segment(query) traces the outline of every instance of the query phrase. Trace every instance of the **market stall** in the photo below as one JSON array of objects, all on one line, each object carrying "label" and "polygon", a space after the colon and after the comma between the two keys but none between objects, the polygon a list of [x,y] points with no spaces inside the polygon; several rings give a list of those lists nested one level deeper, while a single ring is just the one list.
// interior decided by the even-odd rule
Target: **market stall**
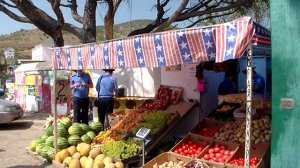
[{"label": "market stall", "polygon": [[[78,46],[55,48],[51,49],[54,74],[54,78],[57,70],[88,69],[119,68],[146,67],[162,67],[203,62],[213,60],[217,63],[232,59],[237,59],[243,56],[247,48],[247,82],[245,136],[245,166],[250,167],[250,160],[252,99],[252,55],[251,44],[255,31],[255,25],[250,17],[244,17],[233,21],[222,24],[200,28],[194,28],[139,35],[122,39],[117,39],[98,44],[87,44]],[[128,132],[135,133],[138,128],[145,127],[151,128],[152,136],[154,137],[161,134],[163,130],[167,129],[181,114],[175,111],[168,113],[160,110],[165,110],[171,102],[171,95],[177,92],[164,88],[158,91],[158,95],[154,101],[144,103],[138,108],[127,114],[110,130],[105,132],[101,132],[93,138],[93,145],[83,145],[84,151],[77,144],[77,151],[84,153],[77,157],[77,160],[72,159],[73,164],[78,164],[79,158],[82,159],[82,155],[87,156],[91,149],[96,149],[100,144],[103,153],[107,156],[113,157],[125,160],[138,155],[139,149],[132,140],[121,140],[128,137]],[[60,126],[57,122],[57,115],[56,108],[54,105],[54,142],[56,149],[61,149],[68,146],[64,139],[59,139],[57,133],[61,132]],[[228,148],[230,155],[226,158],[226,162],[239,148],[235,145],[229,145],[222,143],[224,150]],[[199,147],[204,148],[211,142],[214,148],[221,145],[210,141]],[[77,134],[79,127],[75,130],[68,128],[70,134]],[[65,150],[61,150],[59,155],[70,156]],[[130,148],[130,152],[122,150],[128,148]],[[158,121],[166,124],[157,124]],[[92,158],[91,162],[96,160],[96,158]],[[57,161],[64,162],[61,158]],[[111,157],[110,160],[108,164],[112,163]],[[196,155],[201,158],[200,153]],[[85,138],[81,138],[85,143]],[[118,164],[117,160],[113,164]]]}]

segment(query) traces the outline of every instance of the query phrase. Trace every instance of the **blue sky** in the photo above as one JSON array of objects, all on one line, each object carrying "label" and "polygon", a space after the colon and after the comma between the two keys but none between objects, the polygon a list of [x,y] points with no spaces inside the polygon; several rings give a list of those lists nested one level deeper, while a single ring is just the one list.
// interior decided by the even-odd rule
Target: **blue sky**
[{"label": "blue sky", "polygon": [[[124,0],[121,5],[116,15],[115,19],[115,23],[120,23],[132,20],[141,19],[154,19],[156,16],[156,9],[153,7],[156,1],[152,0],[131,0],[131,6],[128,0]],[[15,21],[4,14],[0,11],[0,34],[7,34],[22,29],[31,29],[35,27],[30,24],[26,24]],[[54,15],[49,4],[46,0],[32,0],[36,6],[38,6],[52,16]],[[97,25],[103,25],[103,18],[106,12],[105,10],[105,6],[101,5],[101,6],[97,8]],[[70,9],[66,8],[62,8],[65,18],[66,22],[72,23],[78,26],[81,26],[77,22],[72,19]],[[172,9],[175,10],[178,4],[178,0],[172,0],[167,8]],[[78,0],[79,12],[82,14],[84,3],[85,0]],[[170,10],[169,14],[174,11]]]}]

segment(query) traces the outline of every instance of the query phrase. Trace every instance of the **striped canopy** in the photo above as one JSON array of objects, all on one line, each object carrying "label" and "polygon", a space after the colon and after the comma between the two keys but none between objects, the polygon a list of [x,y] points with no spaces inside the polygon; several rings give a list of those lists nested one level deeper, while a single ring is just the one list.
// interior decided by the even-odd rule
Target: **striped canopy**
[{"label": "striped canopy", "polygon": [[241,57],[250,43],[252,42],[255,33],[255,27],[251,17],[243,17],[227,23],[205,27],[200,27],[185,29],[168,31],[157,33],[142,34],[140,35],[109,41],[98,44],[88,44],[70,47],[60,47],[51,49],[52,61],[54,69],[61,70],[84,69],[124,68],[145,67],[161,67],[185,64],[197,63],[214,60],[217,62],[221,62],[232,59],[237,59]]}]

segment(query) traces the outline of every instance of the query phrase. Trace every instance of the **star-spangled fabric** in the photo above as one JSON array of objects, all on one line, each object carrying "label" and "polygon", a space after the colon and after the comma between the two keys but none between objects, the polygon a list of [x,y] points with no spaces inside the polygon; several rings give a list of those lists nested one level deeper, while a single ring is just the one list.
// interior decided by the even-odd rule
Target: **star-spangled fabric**
[{"label": "star-spangled fabric", "polygon": [[[237,59],[242,57],[247,47],[252,43],[255,32],[255,27],[254,23],[250,17],[243,17],[230,22],[201,28],[201,27],[145,34],[105,42],[98,44],[87,44],[76,47],[51,48],[51,55],[54,69],[63,69],[67,70],[76,69],[92,69],[115,68],[152,67],[162,67],[183,64],[188,64],[197,63],[214,60],[216,62],[221,62],[232,59]],[[259,27],[260,36],[269,34],[267,30]]]}]

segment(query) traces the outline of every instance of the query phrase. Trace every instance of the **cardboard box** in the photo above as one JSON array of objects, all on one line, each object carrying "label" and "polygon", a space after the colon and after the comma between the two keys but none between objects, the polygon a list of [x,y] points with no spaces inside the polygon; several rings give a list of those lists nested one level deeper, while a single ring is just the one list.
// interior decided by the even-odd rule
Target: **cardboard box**
[{"label": "cardboard box", "polygon": [[198,156],[200,156],[202,153],[203,152],[206,150],[213,141],[213,139],[206,137],[205,137],[198,135],[190,133],[172,148],[171,150],[173,153],[176,148],[184,143],[189,140],[193,140],[191,141],[196,143],[199,142],[199,143],[203,142],[208,144],[204,147],[204,148],[199,154]]},{"label": "cardboard box", "polygon": [[[258,143],[260,144],[252,145],[251,152],[251,156],[255,156],[259,158],[259,161],[255,168],[260,168],[264,167],[264,160],[267,152],[269,148],[269,144],[265,143]],[[225,165],[229,168],[243,168],[243,166],[238,166],[228,163],[234,159],[242,157],[243,159],[244,157],[244,146],[242,147],[240,147],[238,151],[235,154]]]},{"label": "cardboard box", "polygon": [[144,165],[144,168],[153,168],[153,167],[155,164],[160,165],[166,162],[171,161],[183,161],[185,164],[191,161],[192,159],[190,158],[175,154],[176,153],[169,152],[165,152],[167,153],[163,153],[159,155]]}]

